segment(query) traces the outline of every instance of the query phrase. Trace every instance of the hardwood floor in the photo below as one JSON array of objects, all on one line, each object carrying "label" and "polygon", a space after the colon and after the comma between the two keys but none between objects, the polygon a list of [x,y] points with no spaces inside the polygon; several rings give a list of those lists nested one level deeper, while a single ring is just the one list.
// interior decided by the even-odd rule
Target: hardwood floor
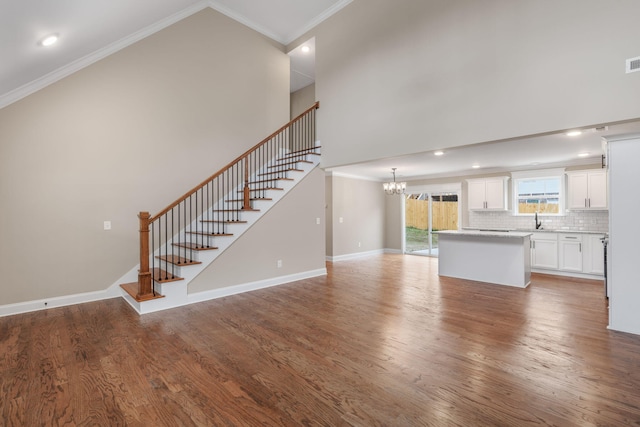
[{"label": "hardwood floor", "polygon": [[397,255],[383,255],[328,265],[329,275],[140,317],[121,299],[117,299],[0,318],[0,424],[4,426],[206,426],[210,425],[439,426],[603,426],[640,425],[640,337],[607,330],[607,310],[601,282],[536,275],[526,290],[438,277],[436,259]]}]

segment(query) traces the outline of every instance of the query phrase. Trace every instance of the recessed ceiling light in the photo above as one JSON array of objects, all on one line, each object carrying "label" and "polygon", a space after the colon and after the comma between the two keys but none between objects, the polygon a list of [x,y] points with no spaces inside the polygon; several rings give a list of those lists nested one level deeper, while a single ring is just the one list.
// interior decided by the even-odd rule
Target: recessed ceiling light
[{"label": "recessed ceiling light", "polygon": [[566,133],[566,135],[571,137],[581,135],[582,133],[582,131],[578,130],[573,130],[575,131],[570,131]]},{"label": "recessed ceiling light", "polygon": [[480,168],[480,165],[476,164],[475,164],[471,166],[473,167],[472,168],[476,169]]},{"label": "recessed ceiling light", "polygon": [[587,157],[591,154],[587,152],[582,152],[584,153],[580,153],[579,152],[578,157]]},{"label": "recessed ceiling light", "polygon": [[310,51],[310,47],[305,45],[306,46],[302,46],[301,51],[304,53],[309,53]]},{"label": "recessed ceiling light", "polygon": [[59,37],[57,34],[52,34],[47,36],[40,40],[39,44],[44,47],[46,47],[50,46],[54,44],[58,41]]},{"label": "recessed ceiling light", "polygon": [[433,153],[435,154],[433,155],[437,156],[441,156],[445,153],[442,151],[437,151]]}]

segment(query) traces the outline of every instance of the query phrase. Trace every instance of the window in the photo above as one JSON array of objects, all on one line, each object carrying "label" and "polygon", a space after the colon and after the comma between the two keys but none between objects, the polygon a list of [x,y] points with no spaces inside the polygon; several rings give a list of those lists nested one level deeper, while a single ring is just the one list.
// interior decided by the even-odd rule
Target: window
[{"label": "window", "polygon": [[554,169],[552,170],[547,170],[520,172],[513,173],[514,205],[514,215],[533,215],[536,213],[544,215],[564,215],[563,199],[564,193],[564,169]]}]

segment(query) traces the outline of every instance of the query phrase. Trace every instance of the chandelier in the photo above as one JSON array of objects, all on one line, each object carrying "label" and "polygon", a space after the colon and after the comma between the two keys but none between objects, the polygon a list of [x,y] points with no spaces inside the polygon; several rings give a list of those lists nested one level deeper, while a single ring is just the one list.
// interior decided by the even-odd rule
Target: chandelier
[{"label": "chandelier", "polygon": [[399,195],[405,193],[406,187],[406,182],[396,182],[395,172],[397,168],[392,168],[393,178],[393,182],[387,182],[383,184],[383,189],[387,195]]}]

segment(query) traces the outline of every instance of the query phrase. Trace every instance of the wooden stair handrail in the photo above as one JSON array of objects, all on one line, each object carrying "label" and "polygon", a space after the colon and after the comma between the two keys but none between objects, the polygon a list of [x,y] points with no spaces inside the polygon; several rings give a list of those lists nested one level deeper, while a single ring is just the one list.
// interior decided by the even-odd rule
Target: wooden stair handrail
[{"label": "wooden stair handrail", "polygon": [[242,160],[280,133],[304,117],[308,113],[314,109],[319,109],[319,102],[315,102],[312,106],[286,124],[277,130],[224,167],[214,174],[186,193],[181,197],[157,214],[148,219],[149,224],[151,224],[163,215],[170,211],[193,194],[205,186],[214,179],[219,176],[234,165]]},{"label": "wooden stair handrail", "polygon": [[[140,267],[138,276],[137,291],[134,298],[138,301],[149,300],[158,297],[155,293],[153,284],[154,278],[152,271],[161,270],[154,267],[150,268],[149,262],[150,254],[154,249],[149,243],[150,232],[155,221],[158,221],[158,228],[163,223],[160,219],[196,193],[196,209],[198,208],[197,193],[214,180],[225,173],[244,160],[244,186],[242,190],[242,211],[254,210],[251,206],[251,193],[249,177],[249,164],[250,156],[263,146],[267,144],[288,128],[292,127],[295,123],[304,118],[315,109],[319,109],[319,102],[316,102],[309,108],[260,142],[188,192],[153,217],[147,212],[140,212],[139,216],[140,228]],[[165,235],[168,233],[165,219]],[[171,272],[171,280],[176,279]],[[195,235],[199,232],[196,227]],[[316,141],[312,140],[314,147]],[[188,233],[193,233],[192,229]],[[170,275],[165,272],[165,276]]]}]

